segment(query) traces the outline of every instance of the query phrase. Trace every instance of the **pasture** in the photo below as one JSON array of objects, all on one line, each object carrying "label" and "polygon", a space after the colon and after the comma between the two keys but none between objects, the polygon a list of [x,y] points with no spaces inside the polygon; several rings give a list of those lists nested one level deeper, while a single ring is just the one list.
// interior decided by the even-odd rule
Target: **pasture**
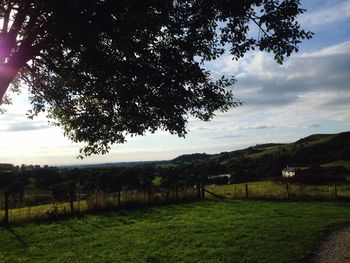
[{"label": "pasture", "polygon": [[124,210],[94,214],[58,221],[47,221],[39,223],[29,223],[0,228],[0,262],[173,262],[177,261],[184,262],[300,262],[316,248],[319,242],[330,231],[344,224],[350,223],[350,204],[341,202],[311,202],[232,200],[219,201],[210,199],[202,201],[134,210],[130,211]]},{"label": "pasture", "polygon": [[284,182],[264,181],[254,181],[256,182],[251,182],[235,184],[223,185],[214,186],[214,185],[206,187],[209,191],[231,199],[241,199],[247,197],[251,199],[266,199],[279,200],[288,199],[288,192],[289,194],[289,199],[294,200],[315,200],[330,201],[338,199],[350,199],[350,183],[329,184],[311,185],[304,184],[288,183],[288,190]]},{"label": "pasture", "polygon": [[[286,184],[282,182],[266,181],[257,181],[244,183],[225,185],[212,185],[206,186],[206,189],[215,194],[228,199],[243,199],[266,200],[289,200],[307,201],[314,200],[323,201],[350,200],[350,184],[332,184],[316,185],[288,184],[288,191],[286,188]],[[96,210],[103,210],[107,208],[119,209],[128,206],[146,207],[154,205],[174,203],[183,200],[195,200],[197,195],[197,190],[192,187],[180,189],[176,194],[173,189],[154,190],[150,196],[148,191],[142,192],[128,191],[124,193],[122,191],[119,201],[116,194],[94,194],[90,196],[88,200],[77,200],[72,203],[72,207],[75,214],[90,212]],[[61,217],[71,213],[70,203],[66,200],[61,202],[55,202],[37,205],[17,207],[9,209],[9,221],[11,224],[51,217]],[[4,210],[1,210],[1,194],[0,196],[0,223],[4,218]],[[212,197],[214,196],[206,192],[205,197]]]}]

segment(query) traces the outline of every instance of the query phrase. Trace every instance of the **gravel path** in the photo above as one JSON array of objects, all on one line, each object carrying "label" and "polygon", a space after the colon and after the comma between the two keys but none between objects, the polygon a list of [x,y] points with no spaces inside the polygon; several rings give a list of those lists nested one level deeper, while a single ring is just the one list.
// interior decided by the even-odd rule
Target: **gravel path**
[{"label": "gravel path", "polygon": [[331,234],[321,245],[315,255],[311,260],[311,262],[316,263],[345,263],[350,262],[350,226],[339,230]]}]

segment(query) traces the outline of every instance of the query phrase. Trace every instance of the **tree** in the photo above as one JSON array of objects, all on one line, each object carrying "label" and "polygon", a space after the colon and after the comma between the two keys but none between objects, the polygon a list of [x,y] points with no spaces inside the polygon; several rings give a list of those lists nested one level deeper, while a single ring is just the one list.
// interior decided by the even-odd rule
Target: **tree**
[{"label": "tree", "polygon": [[[298,0],[249,0],[243,1],[221,0],[170,0],[166,1],[110,0],[0,0],[0,17],[2,24],[0,35],[0,99],[5,102],[4,94],[11,84],[14,88],[24,83],[28,85],[32,106],[30,118],[45,110],[54,124],[61,126],[69,138],[77,142],[85,142],[86,146],[81,151],[82,155],[108,152],[111,143],[124,143],[126,135],[141,135],[161,129],[183,137],[186,133],[186,125],[190,115],[205,121],[211,120],[216,110],[225,111],[240,104],[226,88],[235,83],[232,77],[213,80],[210,71],[204,69],[204,62],[218,58],[227,48],[236,60],[249,50],[256,48],[274,53],[277,62],[282,63],[284,57],[296,52],[302,39],[311,37],[313,33],[302,30],[296,19],[303,11]],[[261,33],[254,35],[249,31],[252,26],[258,27]]]}]

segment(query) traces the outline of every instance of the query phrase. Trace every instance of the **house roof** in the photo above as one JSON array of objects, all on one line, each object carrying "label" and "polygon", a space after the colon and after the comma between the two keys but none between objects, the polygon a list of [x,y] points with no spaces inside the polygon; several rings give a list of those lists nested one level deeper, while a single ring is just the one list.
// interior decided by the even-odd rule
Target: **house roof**
[{"label": "house roof", "polygon": [[286,172],[297,172],[295,171],[299,170],[301,169],[298,167],[286,167],[288,168],[284,168],[283,171]]}]

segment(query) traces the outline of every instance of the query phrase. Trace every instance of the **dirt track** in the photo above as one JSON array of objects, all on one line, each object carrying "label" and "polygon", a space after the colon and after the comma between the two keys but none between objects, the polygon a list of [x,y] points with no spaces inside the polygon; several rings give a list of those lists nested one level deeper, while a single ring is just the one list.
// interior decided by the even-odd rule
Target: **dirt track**
[{"label": "dirt track", "polygon": [[314,257],[312,258],[310,262],[315,263],[345,263],[350,262],[350,226],[339,230],[333,233],[324,241],[316,252]]}]

